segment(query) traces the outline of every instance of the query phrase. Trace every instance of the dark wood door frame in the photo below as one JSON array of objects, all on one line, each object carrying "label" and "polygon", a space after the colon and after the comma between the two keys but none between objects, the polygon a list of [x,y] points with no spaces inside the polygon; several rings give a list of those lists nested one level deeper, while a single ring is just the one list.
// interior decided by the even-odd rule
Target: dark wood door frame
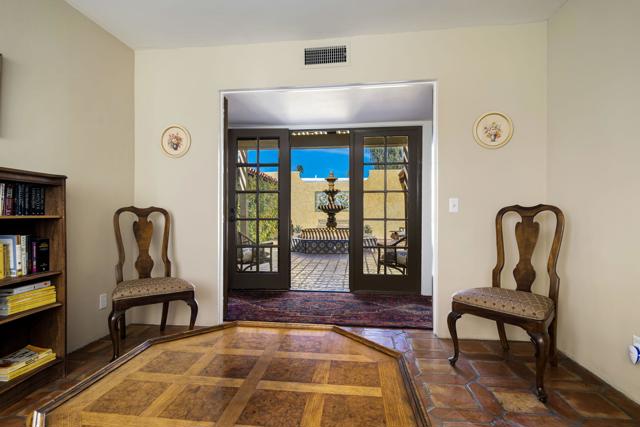
[{"label": "dark wood door frame", "polygon": [[[225,282],[224,287],[227,292],[234,287],[240,289],[258,289],[287,290],[290,286],[290,253],[289,249],[290,225],[288,219],[290,215],[290,201],[289,140],[289,129],[228,129],[225,147],[225,166],[224,223],[224,250]],[[278,239],[278,252],[277,271],[271,272],[265,271],[238,273],[236,269],[236,241],[235,224],[236,220],[234,212],[235,206],[235,176],[237,148],[237,141],[240,138],[278,139],[279,143],[278,188],[278,214],[279,218]],[[233,229],[234,233],[229,232]]]},{"label": "dark wood door frame", "polygon": [[[421,291],[422,212],[422,126],[408,126],[406,127],[391,127],[359,128],[351,130],[353,149],[352,174],[350,187],[353,194],[358,194],[356,198],[350,198],[350,221],[352,225],[350,236],[350,256],[351,292],[409,293],[419,295]],[[363,274],[363,186],[364,138],[380,136],[404,136],[408,136],[408,144],[409,156],[408,171],[409,199],[406,213],[407,217],[408,266],[406,275],[377,275]]]},{"label": "dark wood door frame", "polygon": [[[358,140],[366,136],[388,136],[392,134],[409,136],[410,184],[410,197],[408,209],[408,219],[411,229],[408,246],[411,250],[409,269],[406,276],[375,276],[362,274],[362,249],[358,250],[357,243],[362,247],[363,231],[362,227],[363,203],[362,196],[350,198],[349,220],[350,228],[349,275],[350,291],[355,292],[407,293],[421,294],[422,210],[422,126],[408,126],[406,127],[388,127],[356,128],[350,129],[350,161],[349,172],[350,178],[349,189],[351,196],[362,189],[362,159],[364,147]],[[225,162],[224,180],[225,179],[224,209],[223,216],[225,225],[223,238],[225,251],[224,273],[224,312],[226,317],[231,277],[235,267],[233,254],[236,248],[231,248],[234,240],[230,241],[229,230],[229,213],[232,206],[232,186],[236,180],[231,180],[231,168],[235,168],[235,160],[231,156],[235,154],[231,148],[232,143],[229,132],[247,132],[254,135],[256,131],[273,133],[279,129],[228,130],[225,114],[224,148]],[[286,247],[286,271],[287,277],[286,288],[290,287],[290,253]],[[286,155],[286,159],[281,160],[281,165],[287,165],[289,161],[289,146],[284,154],[281,148],[281,156]],[[281,195],[288,196],[291,188],[288,184],[286,189],[280,188]],[[281,221],[286,224],[287,238],[290,236],[289,221]],[[290,171],[290,167],[280,167],[280,174]],[[287,216],[290,217],[290,206],[288,206]],[[285,245],[284,241],[279,244],[281,248]],[[225,98],[225,112],[228,105]],[[360,259],[355,257],[360,253]],[[256,286],[257,289],[265,286]],[[281,210],[280,215],[285,213]]]}]

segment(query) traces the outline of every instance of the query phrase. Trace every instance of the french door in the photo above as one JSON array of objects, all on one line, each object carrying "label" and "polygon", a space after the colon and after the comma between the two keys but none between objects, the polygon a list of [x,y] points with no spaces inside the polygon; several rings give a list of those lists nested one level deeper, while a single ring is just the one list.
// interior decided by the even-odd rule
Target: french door
[{"label": "french door", "polygon": [[227,269],[229,282],[231,289],[288,289],[290,281],[289,228],[290,205],[289,136],[289,129],[251,129],[235,130],[231,129],[228,134],[228,146],[226,163],[227,193],[226,239],[227,243]]},{"label": "french door", "polygon": [[418,127],[397,128],[357,129],[353,131],[354,145],[352,171],[353,176],[351,206],[352,211],[351,244],[352,250],[351,291],[376,291],[406,293],[420,293],[421,268],[421,159],[422,129]]}]

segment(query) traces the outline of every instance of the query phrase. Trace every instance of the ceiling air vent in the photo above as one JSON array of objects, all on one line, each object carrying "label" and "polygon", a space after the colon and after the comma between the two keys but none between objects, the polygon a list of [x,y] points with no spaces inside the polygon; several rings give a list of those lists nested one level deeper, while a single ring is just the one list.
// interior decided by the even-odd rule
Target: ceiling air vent
[{"label": "ceiling air vent", "polygon": [[347,45],[337,45],[335,46],[315,47],[305,48],[305,66],[332,65],[348,64]]}]

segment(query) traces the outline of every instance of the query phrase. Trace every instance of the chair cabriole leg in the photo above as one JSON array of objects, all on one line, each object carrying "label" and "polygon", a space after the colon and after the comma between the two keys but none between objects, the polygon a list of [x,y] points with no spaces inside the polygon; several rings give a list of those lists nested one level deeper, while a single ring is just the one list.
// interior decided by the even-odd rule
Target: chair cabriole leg
[{"label": "chair cabriole leg", "polygon": [[111,361],[117,359],[120,355],[120,339],[118,327],[119,320],[121,316],[122,312],[114,310],[111,311],[109,318],[109,327],[113,350],[113,355]]},{"label": "chair cabriole leg", "polygon": [[505,327],[504,322],[500,321],[497,321],[497,327],[500,340],[502,349],[505,354],[509,351],[509,344],[506,335]]},{"label": "chair cabriole leg", "polygon": [[189,328],[191,330],[194,328],[198,312],[198,306],[197,302],[193,296],[191,299],[186,300],[186,303],[190,306],[191,310],[191,312]]},{"label": "chair cabriole leg", "polygon": [[546,330],[542,332],[529,333],[531,340],[534,344],[536,349],[536,388],[538,399],[543,403],[547,401],[547,395],[544,386],[544,375],[548,359],[550,339],[548,332]]},{"label": "chair cabriole leg", "polygon": [[459,346],[456,325],[457,321],[462,315],[454,311],[451,311],[448,316],[447,321],[450,334],[453,341],[454,349],[454,355],[448,359],[451,366],[455,366],[459,356]]},{"label": "chair cabriole leg", "polygon": [[160,331],[164,331],[166,327],[169,305],[169,301],[165,301],[167,302],[163,302],[162,313],[161,320]]}]

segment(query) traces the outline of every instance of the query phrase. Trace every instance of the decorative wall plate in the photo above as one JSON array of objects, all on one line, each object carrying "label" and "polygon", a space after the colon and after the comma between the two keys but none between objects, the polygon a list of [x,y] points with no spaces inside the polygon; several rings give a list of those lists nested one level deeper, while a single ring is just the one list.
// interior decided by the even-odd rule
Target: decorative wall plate
[{"label": "decorative wall plate", "polygon": [[161,139],[161,146],[164,153],[171,157],[178,158],[184,156],[189,150],[191,142],[191,138],[190,134],[186,128],[180,125],[171,125],[163,131]]},{"label": "decorative wall plate", "polygon": [[505,114],[498,112],[488,112],[479,117],[474,124],[473,129],[473,136],[478,144],[486,148],[498,148],[503,146],[509,142],[513,134],[513,124],[510,118]]}]

